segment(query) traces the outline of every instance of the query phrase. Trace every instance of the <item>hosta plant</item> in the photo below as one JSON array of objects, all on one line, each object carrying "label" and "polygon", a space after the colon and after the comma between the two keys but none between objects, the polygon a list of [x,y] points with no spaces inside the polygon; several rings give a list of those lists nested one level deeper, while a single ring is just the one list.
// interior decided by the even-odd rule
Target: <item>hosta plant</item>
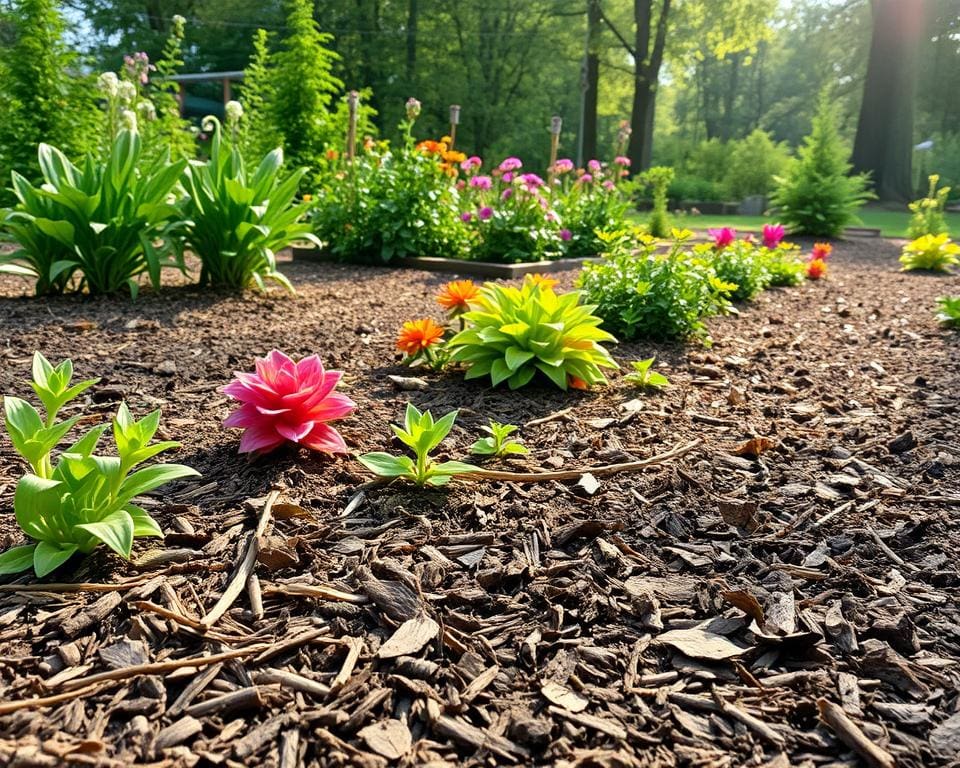
[{"label": "hosta plant", "polygon": [[318,356],[313,354],[296,362],[275,348],[263,358],[255,359],[255,372],[235,372],[236,378],[223,388],[222,392],[241,404],[224,420],[224,426],[245,429],[238,448],[241,453],[267,453],[286,443],[298,444],[313,450],[329,453],[346,453],[347,448],[341,435],[329,422],[345,418],[357,408],[352,400],[334,390],[342,376],[342,372],[325,370]]},{"label": "hosta plant", "polygon": [[452,360],[467,365],[467,379],[489,376],[493,386],[506,381],[512,390],[531,382],[537,372],[565,391],[570,386],[583,389],[606,381],[600,369],[618,367],[601,342],[616,342],[613,335],[599,328],[602,319],[593,314],[594,306],[580,303],[582,292],[576,291],[558,295],[546,282],[527,275],[521,288],[487,283],[473,301],[471,311],[464,314],[465,328],[448,342]]},{"label": "hosta plant", "polygon": [[643,389],[652,389],[659,390],[669,386],[669,381],[666,376],[651,369],[656,359],[652,357],[647,359],[631,362],[631,365],[634,370],[626,375],[625,380]]},{"label": "hosta plant", "polygon": [[57,422],[58,411],[97,381],[87,380],[71,386],[72,365],[68,359],[54,368],[39,352],[34,357],[32,387],[45,407],[45,416],[24,399],[8,396],[4,398],[6,429],[15,450],[28,462],[31,470],[18,481],[14,494],[14,513],[20,528],[33,541],[0,554],[0,574],[18,573],[32,567],[39,578],[48,574],[77,553],[89,553],[102,542],[122,557],[129,558],[134,537],[163,536],[160,528],[145,510],[133,503],[135,498],[174,480],[199,474],[193,469],[179,464],[155,464],[137,469],[140,465],[164,451],[180,445],[169,440],[150,444],[159,426],[160,411],[155,411],[137,422],[123,403],[111,425],[117,456],[95,455],[97,444],[110,425],[96,425],[54,458],[54,449],[83,416],[79,415]]},{"label": "hosta plant", "polygon": [[938,235],[925,235],[910,242],[903,246],[900,262],[903,266],[902,271],[921,270],[947,272],[950,267],[960,264],[960,245],[951,242],[947,233]]},{"label": "hosta plant", "polygon": [[201,260],[200,284],[242,289],[253,285],[263,290],[265,280],[273,280],[293,292],[291,284],[277,269],[275,253],[295,240],[316,240],[309,224],[299,223],[305,209],[294,202],[305,168],[282,175],[283,153],[279,148],[267,154],[253,173],[248,171],[239,150],[234,144],[222,141],[220,122],[208,117],[213,127],[209,161],[191,161],[184,174],[183,183],[188,195],[184,212],[187,218],[185,229],[186,244]]},{"label": "hosta plant", "polygon": [[435,420],[429,410],[422,412],[408,402],[403,427],[391,424],[391,428],[402,443],[413,451],[415,459],[405,455],[397,456],[383,452],[375,452],[364,454],[358,457],[363,465],[381,477],[406,479],[421,487],[446,485],[454,476],[476,471],[478,467],[458,461],[436,462],[429,454],[447,437],[455,422],[459,411],[453,411]]},{"label": "hosta plant", "polygon": [[159,287],[162,267],[183,265],[170,259],[173,249],[169,235],[178,214],[172,194],[186,161],[171,162],[165,152],[152,163],[141,164],[141,139],[135,131],[120,130],[102,163],[89,154],[80,168],[72,164],[60,150],[42,143],[37,151],[44,182],[39,188],[17,173],[13,173],[13,188],[19,203],[3,217],[2,226],[16,241],[20,249],[0,257],[0,270],[33,278],[37,294],[60,293],[70,289],[95,293],[113,293],[126,289],[135,297],[139,290],[139,277],[146,272],[154,288]]},{"label": "hosta plant", "polygon": [[491,420],[488,424],[480,428],[488,435],[476,441],[470,448],[472,454],[483,456],[492,456],[498,458],[502,458],[509,455],[522,455],[530,452],[521,442],[509,436],[519,429],[516,425],[504,424]]},{"label": "hosta plant", "polygon": [[940,322],[947,326],[955,328],[960,328],[960,296],[942,296],[937,299],[939,312],[938,310],[937,318]]}]

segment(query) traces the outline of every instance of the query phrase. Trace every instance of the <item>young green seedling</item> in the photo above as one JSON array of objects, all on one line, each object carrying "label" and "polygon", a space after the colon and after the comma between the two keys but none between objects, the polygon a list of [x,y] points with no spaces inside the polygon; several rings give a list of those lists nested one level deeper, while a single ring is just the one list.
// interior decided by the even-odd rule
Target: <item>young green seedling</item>
[{"label": "young green seedling", "polygon": [[943,324],[951,327],[960,328],[960,296],[945,296],[937,298],[939,310],[936,318]]},{"label": "young green seedling", "polygon": [[429,455],[449,433],[455,422],[458,411],[453,411],[435,421],[430,411],[420,412],[412,403],[408,403],[403,428],[391,424],[391,428],[400,440],[414,452],[415,460],[407,456],[396,456],[383,452],[368,453],[358,457],[360,462],[374,473],[382,477],[396,477],[409,480],[421,487],[428,485],[439,486],[448,483],[453,476],[474,471],[479,468],[466,463],[455,461],[437,463]]},{"label": "young green seedling", "polygon": [[159,425],[159,410],[135,422],[125,404],[121,405],[112,425],[118,456],[94,456],[97,444],[110,425],[97,425],[59,454],[55,465],[51,454],[58,443],[79,420],[79,415],[58,423],[55,416],[61,407],[96,382],[90,379],[70,387],[73,367],[68,359],[54,369],[39,352],[34,358],[32,387],[46,407],[46,419],[29,403],[16,397],[4,397],[6,429],[17,452],[26,459],[32,470],[18,481],[14,495],[14,513],[20,528],[34,542],[0,553],[0,574],[17,573],[32,568],[40,578],[66,562],[75,553],[89,553],[101,542],[128,559],[135,536],[163,536],[160,528],[146,511],[132,503],[134,498],[173,480],[200,474],[183,465],[154,465],[133,471],[134,467],[161,452],[179,445],[169,441],[148,445]]},{"label": "young green seedling", "polygon": [[666,376],[650,369],[656,359],[652,357],[647,359],[633,362],[631,364],[635,372],[626,375],[625,380],[639,387],[659,390],[669,386],[669,381]]},{"label": "young green seedling", "polygon": [[500,458],[513,454],[528,454],[528,449],[517,440],[508,437],[519,429],[516,425],[504,424],[491,420],[488,425],[480,428],[490,436],[477,440],[470,448],[472,454],[484,456],[492,456]]}]

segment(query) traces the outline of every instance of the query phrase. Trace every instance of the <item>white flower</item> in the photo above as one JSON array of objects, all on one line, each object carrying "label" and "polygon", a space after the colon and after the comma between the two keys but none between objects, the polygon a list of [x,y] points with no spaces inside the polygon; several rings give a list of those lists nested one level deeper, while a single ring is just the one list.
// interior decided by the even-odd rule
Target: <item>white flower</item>
[{"label": "white flower", "polygon": [[142,100],[137,103],[136,107],[139,118],[147,122],[155,120],[157,116],[156,109],[153,103],[148,100]]},{"label": "white flower", "polygon": [[225,103],[225,114],[227,122],[235,122],[240,120],[244,113],[242,105],[239,101],[232,100]]},{"label": "white flower", "polygon": [[117,92],[121,101],[125,104],[131,103],[136,99],[137,93],[136,85],[128,81],[121,81],[118,86]]},{"label": "white flower", "polygon": [[117,75],[113,72],[108,71],[101,74],[98,79],[97,87],[109,97],[115,97],[117,94],[119,83]]},{"label": "white flower", "polygon": [[131,132],[136,132],[138,128],[136,115],[132,110],[124,109],[120,115],[120,123],[123,128]]}]

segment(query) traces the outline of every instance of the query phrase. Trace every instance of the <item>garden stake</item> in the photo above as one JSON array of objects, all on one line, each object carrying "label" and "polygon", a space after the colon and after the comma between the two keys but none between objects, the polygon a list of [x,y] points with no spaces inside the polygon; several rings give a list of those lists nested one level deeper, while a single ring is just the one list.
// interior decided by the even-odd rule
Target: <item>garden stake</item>
[{"label": "garden stake", "polygon": [[359,93],[356,91],[350,91],[347,97],[348,109],[348,122],[347,153],[348,161],[352,163],[355,155],[358,113]]},{"label": "garden stake", "polygon": [[551,120],[551,124],[550,128],[551,138],[550,159],[548,169],[548,179],[551,189],[556,175],[555,167],[557,159],[559,139],[562,128],[562,118],[559,116],[553,116]]},{"label": "garden stake", "polygon": [[449,149],[453,149],[455,144],[457,127],[460,121],[460,105],[455,104],[450,106],[449,116],[450,118],[450,138]]}]

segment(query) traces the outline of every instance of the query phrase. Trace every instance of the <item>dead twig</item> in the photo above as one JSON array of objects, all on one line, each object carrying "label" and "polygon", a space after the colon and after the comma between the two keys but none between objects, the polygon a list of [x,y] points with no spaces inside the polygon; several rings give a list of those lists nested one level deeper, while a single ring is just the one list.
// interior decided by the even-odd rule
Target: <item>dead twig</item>
[{"label": "dead twig", "polygon": [[818,698],[817,705],[821,720],[833,730],[841,741],[856,752],[875,768],[895,768],[896,762],[892,755],[869,738],[858,725],[849,719],[840,706],[823,698]]}]

